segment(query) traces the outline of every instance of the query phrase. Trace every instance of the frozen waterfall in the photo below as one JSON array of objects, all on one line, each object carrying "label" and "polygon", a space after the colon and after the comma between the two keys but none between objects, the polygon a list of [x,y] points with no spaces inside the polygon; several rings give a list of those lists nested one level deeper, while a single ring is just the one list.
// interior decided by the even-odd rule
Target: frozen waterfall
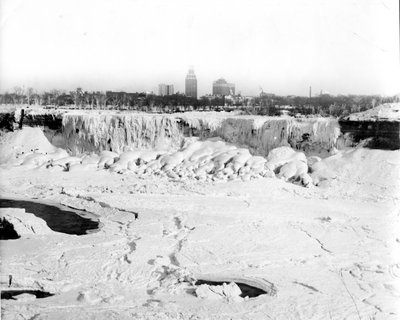
[{"label": "frozen waterfall", "polygon": [[[338,139],[341,135],[338,120],[329,118],[301,118],[279,117],[245,116],[222,112],[195,112],[180,114],[153,114],[110,111],[71,111],[57,112],[57,119],[62,118],[62,126],[56,130],[49,130],[49,127],[45,128],[45,134],[54,145],[66,149],[74,155],[84,153],[101,151],[106,150],[120,153],[127,150],[138,149],[177,150],[183,146],[186,137],[196,136],[204,139],[214,137],[220,137],[230,143],[247,148],[255,155],[266,156],[271,149],[281,146],[290,146],[295,149],[303,150],[310,155],[326,156],[334,148],[339,148]],[[32,115],[32,122],[37,117],[39,126],[43,126],[43,116],[53,112],[49,110],[43,110],[43,114]]]}]

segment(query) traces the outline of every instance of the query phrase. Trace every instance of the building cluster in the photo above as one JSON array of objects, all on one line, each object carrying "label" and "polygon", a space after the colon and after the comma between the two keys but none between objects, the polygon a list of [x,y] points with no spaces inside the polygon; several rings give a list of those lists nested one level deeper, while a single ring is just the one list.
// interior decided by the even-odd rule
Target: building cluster
[{"label": "building cluster", "polygon": [[159,94],[160,96],[164,96],[173,95],[174,93],[174,86],[171,84],[159,84]]},{"label": "building cluster", "polygon": [[[235,83],[228,83],[225,79],[221,78],[213,82],[212,87],[212,94],[202,97],[211,100],[221,98],[225,101],[229,102],[234,103],[239,97],[235,95]],[[198,98],[197,87],[197,79],[193,67],[190,67],[186,76],[185,81],[185,96],[197,99]],[[159,84],[158,95],[162,96],[174,95],[174,88],[172,84]]]},{"label": "building cluster", "polygon": [[212,94],[215,96],[234,96],[235,94],[235,85],[227,82],[225,79],[221,78],[213,82]]}]

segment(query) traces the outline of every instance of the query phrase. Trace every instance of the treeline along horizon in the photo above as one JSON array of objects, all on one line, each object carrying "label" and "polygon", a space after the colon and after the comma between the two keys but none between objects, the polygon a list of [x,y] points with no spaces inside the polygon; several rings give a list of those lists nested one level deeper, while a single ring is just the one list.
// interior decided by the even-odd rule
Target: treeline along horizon
[{"label": "treeline along horizon", "polygon": [[233,96],[203,96],[198,99],[179,93],[161,96],[152,93],[138,92],[133,93],[108,91],[104,92],[98,91],[84,91],[80,88],[74,91],[56,90],[38,92],[31,88],[25,89],[16,86],[12,92],[6,92],[0,95],[0,104],[7,105],[35,105],[57,107],[70,107],[84,109],[109,109],[130,110],[148,112],[167,112],[241,110],[248,114],[266,115],[273,116],[282,114],[283,109],[290,115],[315,115],[340,117],[356,112],[364,111],[383,103],[399,102],[399,96],[361,95],[335,95],[324,94],[313,97],[293,96],[282,96],[271,94],[262,94],[256,97],[248,97],[239,95]]}]

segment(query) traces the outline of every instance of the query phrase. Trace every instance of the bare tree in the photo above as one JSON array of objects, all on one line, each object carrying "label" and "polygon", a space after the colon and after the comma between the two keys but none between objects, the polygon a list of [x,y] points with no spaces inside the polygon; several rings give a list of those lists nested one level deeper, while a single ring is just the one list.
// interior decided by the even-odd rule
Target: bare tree
[{"label": "bare tree", "polygon": [[38,93],[35,89],[35,91],[31,97],[33,97],[34,103],[36,105],[41,105],[42,101],[42,94]]},{"label": "bare tree", "polygon": [[54,89],[52,91],[51,89],[49,96],[48,94],[48,99],[47,104],[50,105],[56,105],[57,103],[57,98],[62,94],[60,90]]},{"label": "bare tree", "polygon": [[27,101],[28,105],[30,105],[30,101],[32,96],[34,93],[34,89],[32,87],[28,87],[30,88],[27,88],[26,92],[27,96]]},{"label": "bare tree", "polygon": [[13,98],[14,104],[23,104],[24,102],[24,91],[23,87],[16,86],[13,88],[14,94]]},{"label": "bare tree", "polygon": [[83,101],[83,93],[81,88],[77,88],[76,91],[70,91],[70,95],[71,95],[74,101],[76,107],[80,107],[82,105]]},{"label": "bare tree", "polygon": [[97,108],[102,109],[106,104],[106,96],[103,92],[97,91],[94,95],[94,99],[96,100],[96,104]]},{"label": "bare tree", "polygon": [[85,105],[84,107],[85,109],[89,106],[91,105],[92,98],[90,93],[86,91],[83,94],[83,99],[82,99]]}]

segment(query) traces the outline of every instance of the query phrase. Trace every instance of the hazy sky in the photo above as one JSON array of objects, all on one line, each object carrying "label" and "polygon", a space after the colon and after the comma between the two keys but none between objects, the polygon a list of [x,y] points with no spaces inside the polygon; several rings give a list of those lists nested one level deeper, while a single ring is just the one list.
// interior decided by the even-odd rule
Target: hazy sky
[{"label": "hazy sky", "polygon": [[331,93],[390,94],[400,93],[399,38],[399,0],[393,0],[154,0],[0,0],[0,91],[10,90],[17,85],[31,86],[39,90],[56,88],[69,90],[79,86],[86,90],[156,91],[158,83],[173,83],[176,91],[184,92],[184,81],[189,65],[193,65],[198,79],[198,90],[200,95],[211,93],[212,81],[221,77],[236,84],[236,93],[258,95],[260,86],[267,93],[307,95],[310,84],[314,93],[319,93],[321,89]]}]

